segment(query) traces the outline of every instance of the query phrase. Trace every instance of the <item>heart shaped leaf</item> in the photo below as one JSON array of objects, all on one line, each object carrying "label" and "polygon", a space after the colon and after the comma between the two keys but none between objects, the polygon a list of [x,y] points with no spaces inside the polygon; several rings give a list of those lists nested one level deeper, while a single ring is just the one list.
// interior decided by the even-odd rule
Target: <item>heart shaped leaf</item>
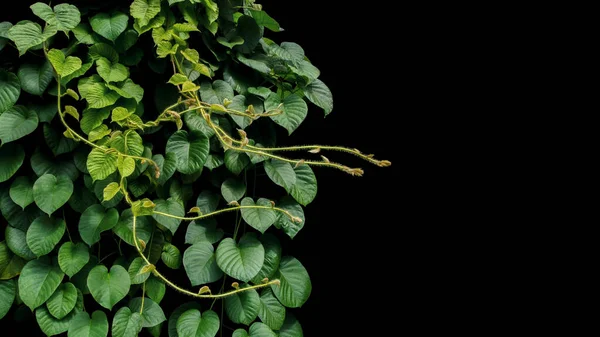
[{"label": "heart shaped leaf", "polygon": [[129,274],[122,266],[118,265],[111,266],[110,273],[105,265],[98,265],[91,270],[87,278],[87,285],[89,290],[96,302],[105,308],[111,310],[113,306],[125,297],[129,291],[131,284]]}]

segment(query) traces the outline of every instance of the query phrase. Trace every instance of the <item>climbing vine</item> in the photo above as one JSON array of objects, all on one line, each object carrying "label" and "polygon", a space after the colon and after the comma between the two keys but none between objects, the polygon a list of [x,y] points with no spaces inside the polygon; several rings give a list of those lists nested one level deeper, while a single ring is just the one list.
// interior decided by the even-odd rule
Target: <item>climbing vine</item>
[{"label": "climbing vine", "polygon": [[[4,235],[0,245],[0,318],[30,309],[45,335],[97,336],[136,336],[144,329],[154,336],[215,336],[230,328],[234,336],[302,336],[302,330],[292,311],[308,301],[312,287],[308,273],[300,261],[283,253],[278,233],[294,238],[306,223],[303,210],[317,195],[317,182],[313,167],[329,168],[360,177],[365,171],[330,160],[328,152],[355,156],[381,168],[392,164],[351,148],[323,145],[277,146],[276,127],[293,134],[308,114],[308,102],[321,108],[326,116],[333,111],[332,94],[298,43],[271,41],[281,26],[253,0],[135,0],[116,8],[95,8],[62,3],[52,6],[39,2],[30,6],[38,21],[0,22],[0,209]],[[191,300],[166,314],[159,304],[170,290],[184,293]],[[279,189],[281,197],[263,195],[255,177],[264,173]],[[168,276],[179,270],[187,276],[185,284],[177,284]],[[85,304],[92,300],[105,310],[86,311]],[[213,307],[221,299],[220,311]]]}]

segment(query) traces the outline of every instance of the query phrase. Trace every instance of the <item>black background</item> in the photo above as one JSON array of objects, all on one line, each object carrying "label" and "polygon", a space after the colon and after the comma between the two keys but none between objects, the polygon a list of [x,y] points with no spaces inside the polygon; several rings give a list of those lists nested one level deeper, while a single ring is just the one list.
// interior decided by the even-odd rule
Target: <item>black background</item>
[{"label": "black background", "polygon": [[[353,177],[343,172],[320,168],[314,169],[318,182],[318,194],[314,202],[305,209],[306,225],[296,238],[284,244],[284,254],[296,256],[304,265],[312,278],[313,291],[309,300],[301,309],[293,310],[303,327],[305,336],[340,336],[346,333],[362,331],[367,336],[378,328],[377,316],[387,309],[376,303],[385,303],[389,287],[398,287],[404,277],[400,243],[389,248],[390,240],[401,226],[406,226],[403,220],[402,186],[406,186],[406,178],[399,173],[400,161],[395,155],[407,147],[400,123],[409,112],[403,108],[402,80],[398,75],[404,51],[396,31],[387,27],[395,15],[393,9],[365,5],[355,6],[351,2],[310,0],[298,1],[259,1],[263,7],[286,30],[279,33],[267,32],[266,36],[278,42],[291,41],[300,44],[313,64],[321,70],[321,78],[330,88],[334,97],[334,111],[324,119],[322,110],[309,103],[309,116],[299,129],[289,138],[278,138],[281,144],[335,144],[359,149],[366,153],[374,153],[377,158],[392,160],[393,167],[379,168],[350,156],[336,153],[327,155],[330,159],[346,163],[352,167],[360,166],[365,169],[365,177]],[[10,1],[11,10],[2,9],[0,20],[14,22],[30,16],[28,6],[35,1]],[[29,322],[33,327],[37,330],[36,322]],[[21,331],[31,337],[35,334]],[[80,4],[86,1],[71,1]]]}]

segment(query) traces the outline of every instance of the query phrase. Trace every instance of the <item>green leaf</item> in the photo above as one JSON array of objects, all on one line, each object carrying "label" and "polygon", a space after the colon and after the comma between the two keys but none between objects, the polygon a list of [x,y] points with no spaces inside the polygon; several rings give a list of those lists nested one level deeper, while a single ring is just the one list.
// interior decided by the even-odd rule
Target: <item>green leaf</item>
[{"label": "green leaf", "polygon": [[4,144],[21,138],[33,132],[37,127],[39,122],[37,114],[33,111],[23,106],[17,105],[9,109],[0,115],[0,141]]},{"label": "green leaf", "polygon": [[16,286],[14,280],[1,280],[0,283],[0,320],[7,314],[11,307],[16,296]]},{"label": "green leaf", "polygon": [[166,154],[173,153],[176,157],[176,166],[178,171],[185,174],[192,174],[201,170],[205,163],[209,153],[209,139],[199,132],[194,131],[188,132],[181,130],[172,134],[167,143],[166,148]]},{"label": "green leaf", "polygon": [[26,263],[26,261],[20,257],[13,254],[4,242],[0,242],[0,280],[10,279],[19,275],[23,267]]},{"label": "green leaf", "polygon": [[19,23],[11,27],[8,32],[8,38],[14,42],[19,52],[19,56],[23,55],[31,48],[41,44],[50,36],[54,35],[50,29],[46,32],[42,33],[41,25],[28,21],[27,22]]},{"label": "green leaf", "polygon": [[122,153],[131,155],[136,156],[142,156],[144,150],[143,141],[140,135],[136,131],[132,130],[127,130],[121,134],[120,132],[116,133],[111,137],[111,141],[110,146],[115,149]]},{"label": "green leaf", "polygon": [[273,44],[269,46],[269,52],[283,60],[290,61],[293,63],[295,63],[303,60],[305,56],[304,50],[298,44],[291,42],[283,42],[280,46]]},{"label": "green leaf", "polygon": [[105,231],[109,230],[116,226],[119,218],[119,215],[117,210],[113,208],[106,210],[101,204],[95,204],[86,209],[80,217],[78,228],[82,239],[89,246],[91,246],[100,240],[100,234]]},{"label": "green leaf", "polygon": [[78,25],[81,19],[79,10],[76,6],[68,4],[60,4],[55,6],[53,11],[50,6],[39,2],[29,6],[35,15],[46,21],[48,25],[57,27],[56,29],[67,33]]},{"label": "green leaf", "polygon": [[294,169],[296,173],[296,183],[291,187],[293,188],[287,190],[294,198],[299,203],[304,206],[308,205],[309,203],[313,201],[316,196],[317,192],[317,183],[316,178],[311,168],[307,165],[301,165]]},{"label": "green leaf", "polygon": [[131,16],[135,18],[140,26],[144,26],[149,24],[150,20],[154,18],[161,10],[160,5],[160,0],[134,0],[130,7],[130,12]]},{"label": "green leaf", "polygon": [[252,198],[248,197],[242,199],[241,206],[262,206],[268,208],[245,208],[241,209],[242,218],[251,226],[260,232],[263,233],[277,220],[277,215],[275,211],[271,209],[272,205],[269,199],[261,198],[255,203]]},{"label": "green leaf", "polygon": [[107,84],[107,87],[115,91],[123,97],[127,98],[131,98],[135,99],[137,103],[141,103],[144,93],[144,89],[140,85],[136,84],[129,78],[122,83],[116,86],[112,84]]},{"label": "green leaf", "polygon": [[217,80],[212,83],[208,82],[203,82],[199,91],[202,101],[211,104],[223,104],[224,99],[232,100],[234,96],[233,88],[226,82],[221,80]]},{"label": "green leaf", "polygon": [[276,298],[273,293],[271,289],[267,288],[262,291],[260,298],[260,305],[258,313],[260,320],[274,330],[279,330],[282,326],[284,322],[286,314],[285,308]]},{"label": "green leaf", "polygon": [[302,60],[294,64],[288,64],[289,67],[294,73],[307,78],[309,83],[315,80],[320,76],[320,70],[308,61]]},{"label": "green leaf", "polygon": [[92,60],[95,61],[103,57],[107,59],[112,63],[119,63],[119,56],[117,51],[110,45],[106,43],[97,43],[89,48],[89,55]]},{"label": "green leaf", "polygon": [[244,40],[244,44],[235,48],[239,49],[242,53],[250,53],[254,50],[262,36],[261,30],[254,19],[251,17],[246,15],[242,15],[239,19],[237,23],[237,35],[241,36]]},{"label": "green leaf", "polygon": [[236,175],[239,175],[250,162],[250,158],[243,152],[231,150],[225,151],[224,160],[226,166],[229,170]]},{"label": "green leaf", "polygon": [[[117,224],[112,230],[124,241],[130,245],[134,246],[133,234],[132,230],[133,222],[133,215],[131,209],[127,209],[122,212]],[[138,240],[142,240],[149,243],[154,227],[152,220],[149,216],[138,216],[136,219],[136,233]]]},{"label": "green leaf", "polygon": [[243,329],[239,328],[234,331],[232,337],[249,337],[248,332]]},{"label": "green leaf", "polygon": [[[231,103],[228,107],[229,109],[237,111],[246,111],[248,107],[248,104],[246,104],[246,97],[242,95],[238,95],[233,98]],[[250,118],[242,116],[230,115],[235,122],[240,128],[244,129],[249,126],[252,121]],[[261,103],[261,110],[262,108],[262,101]],[[256,111],[260,113],[263,111]],[[230,149],[229,151],[226,152],[232,152]]]},{"label": "green leaf", "polygon": [[142,284],[147,280],[151,273],[147,272],[142,273],[142,269],[146,266],[146,262],[140,257],[136,257],[131,263],[128,270],[129,276],[132,284]]},{"label": "green leaf", "polygon": [[[155,200],[154,203],[156,204],[155,211],[165,213],[182,217],[186,214],[182,204],[178,202],[171,198],[165,200],[161,199]],[[181,219],[178,219],[157,214],[153,214],[153,218],[160,224],[164,226],[170,230],[173,235],[176,231],[181,223]]]},{"label": "green leaf", "polygon": [[51,150],[55,156],[73,151],[77,147],[78,143],[71,139],[65,137],[49,124],[44,124],[43,130],[46,143]]},{"label": "green leaf", "polygon": [[219,330],[220,324],[219,316],[215,312],[210,310],[206,311],[202,314],[198,309],[189,309],[180,315],[180,316],[177,320],[177,333],[179,337],[214,337]]},{"label": "green leaf", "polygon": [[34,205],[27,206],[24,212],[23,209],[13,202],[9,195],[9,191],[5,189],[0,189],[0,209],[4,218],[12,227],[19,228],[22,232],[26,232],[30,224],[38,217],[45,214]]},{"label": "green leaf", "polygon": [[90,108],[103,108],[112,105],[119,99],[120,95],[114,91],[109,89],[104,83],[102,78],[96,74],[91,77],[80,79],[78,85],[78,89],[81,97],[87,100]]},{"label": "green leaf", "polygon": [[83,310],[83,294],[78,289],[77,294],[77,299],[75,304],[75,308],[62,319],[58,319],[51,315],[47,307],[48,306],[41,306],[36,309],[35,312],[36,319],[41,329],[47,336],[51,336],[64,333],[68,331],[71,322],[75,316]]},{"label": "green leaf", "polygon": [[264,103],[266,111],[277,109],[281,102],[283,103],[282,110],[284,113],[270,117],[274,122],[288,130],[289,136],[294,132],[307,116],[308,108],[306,103],[302,98],[295,94],[291,94],[282,101],[279,95],[272,93]]},{"label": "green leaf", "polygon": [[22,301],[32,310],[46,302],[60,285],[64,275],[58,266],[52,264],[50,258],[44,256],[38,259],[30,261],[23,267],[18,281],[19,293]]},{"label": "green leaf", "polygon": [[18,77],[14,74],[0,69],[0,114],[11,108],[17,101],[20,95],[21,90],[21,86]]},{"label": "green leaf", "polygon": [[216,228],[217,224],[216,220],[210,218],[208,219],[199,220],[191,222],[188,226],[185,238],[185,244],[195,244],[201,242],[208,242],[212,244],[218,242],[223,237],[224,233],[223,228]]},{"label": "green leaf", "polygon": [[6,226],[5,233],[6,244],[11,251],[18,256],[26,260],[31,260],[37,258],[36,254],[34,254],[28,246],[26,240],[26,230],[24,230],[10,226]]},{"label": "green leaf", "polygon": [[34,202],[33,195],[33,183],[28,177],[24,176],[20,176],[15,179],[11,185],[9,191],[11,199],[24,210],[27,206]]},{"label": "green leaf", "polygon": [[98,74],[107,82],[119,82],[124,80],[128,78],[129,74],[128,68],[118,63],[112,63],[107,59],[102,57],[96,60]]},{"label": "green leaf", "polygon": [[275,275],[275,278],[280,280],[280,285],[271,285],[271,288],[279,301],[288,308],[299,308],[306,302],[309,297],[312,290],[312,285],[308,273],[302,264],[296,259],[290,256],[286,256],[281,259],[279,269]]},{"label": "green leaf", "polygon": [[81,23],[71,30],[74,33],[75,37],[79,43],[83,44],[92,45],[97,42],[94,36],[91,28],[89,24],[83,23]]},{"label": "green leaf", "polygon": [[39,208],[47,214],[50,215],[56,211],[68,201],[73,192],[73,184],[70,178],[64,175],[60,175],[57,177],[51,174],[44,174],[36,180],[33,186],[34,201]]},{"label": "green leaf", "polygon": [[63,175],[69,177],[72,181],[76,180],[79,175],[79,171],[71,158],[57,159],[57,158],[48,156],[44,153],[38,147],[31,157],[30,162],[32,168],[36,174],[41,177],[45,174],[51,174],[57,176]]},{"label": "green leaf", "polygon": [[99,149],[94,148],[90,153],[87,160],[87,168],[91,176],[94,181],[99,180],[103,180],[105,179],[117,170],[117,163],[118,155],[114,152],[110,152],[106,153]]},{"label": "green leaf", "polygon": [[[251,289],[226,297],[224,302],[226,314],[234,323],[239,324],[250,325],[257,317],[260,305],[260,298],[256,290]],[[243,285],[239,288],[243,288],[248,285]]]},{"label": "green leaf", "polygon": [[[61,80],[61,85],[65,85],[71,81],[72,79],[81,77],[82,76],[92,67],[93,63],[92,62],[88,62],[83,64],[82,63],[81,68],[80,68],[71,74],[63,77]],[[40,114],[40,119],[42,118]]]},{"label": "green leaf", "polygon": [[103,191],[103,201],[107,201],[113,199],[120,190],[120,185],[116,182],[112,182],[106,186]]},{"label": "green leaf", "polygon": [[[149,298],[145,298],[144,301],[143,311],[141,315],[142,317],[142,326],[147,328],[155,326],[167,320],[161,307]],[[142,301],[141,297],[130,299],[129,304],[129,308],[135,312],[139,312],[142,307],[141,303]]]},{"label": "green leaf", "polygon": [[110,134],[112,130],[107,129],[109,127],[104,124],[102,124],[89,132],[88,140],[91,142],[95,142],[102,139]]},{"label": "green leaf", "polygon": [[267,28],[272,31],[277,32],[283,31],[282,30],[278,22],[275,20],[265,12],[263,11],[249,10],[252,15],[252,16],[258,25]]},{"label": "green leaf", "polygon": [[332,94],[330,90],[325,84],[325,83],[318,79],[316,79],[303,88],[304,93],[307,98],[313,103],[323,109],[326,117],[333,109],[333,99]]},{"label": "green leaf", "polygon": [[8,42],[8,31],[13,25],[9,22],[4,21],[6,22],[0,22],[0,51],[3,49]]},{"label": "green leaf", "polygon": [[44,215],[34,220],[27,231],[26,239],[27,244],[31,251],[39,257],[40,256],[46,255],[52,251],[64,235],[66,228],[66,224],[63,219],[50,217]]},{"label": "green leaf", "polygon": [[225,180],[221,186],[221,192],[226,202],[238,201],[243,197],[246,192],[246,186],[241,179],[237,178],[229,178]]},{"label": "green leaf", "polygon": [[53,49],[47,52],[47,57],[48,59],[56,71],[58,75],[63,76],[70,75],[81,68],[82,62],[80,58],[71,56],[65,57],[64,53],[61,50]]},{"label": "green leaf", "polygon": [[238,36],[234,36],[230,38],[232,39],[227,39],[223,37],[217,37],[217,42],[231,49],[236,46],[239,45],[243,45],[245,41],[242,37]]},{"label": "green leaf", "polygon": [[0,148],[0,163],[3,163],[0,166],[0,182],[6,181],[12,177],[22,165],[25,157],[25,153],[22,146],[18,144],[3,144]]},{"label": "green leaf", "polygon": [[279,337],[303,337],[303,332],[302,328],[300,324],[291,312],[287,312],[286,315],[285,321],[283,325],[279,331]]},{"label": "green leaf", "polygon": [[158,184],[163,185],[172,177],[176,169],[176,155],[173,153],[169,153],[164,156],[160,154],[153,156],[153,161],[155,161],[159,167],[160,175],[158,179]]},{"label": "green leaf", "polygon": [[50,83],[54,78],[53,70],[51,64],[46,60],[43,64],[24,64],[19,68],[18,77],[21,84],[21,87],[24,91],[33,95],[41,96],[48,87]]},{"label": "green leaf", "polygon": [[89,135],[91,132],[101,126],[104,120],[110,116],[110,110],[111,112],[110,106],[102,109],[88,109],[84,110],[82,116],[80,124],[81,128],[84,133]]},{"label": "green leaf", "polygon": [[105,337],[108,335],[109,325],[107,317],[105,313],[99,310],[93,312],[91,318],[87,312],[81,312],[74,317],[68,331],[68,337]]},{"label": "green leaf", "polygon": [[278,228],[282,228],[285,233],[291,238],[293,239],[298,232],[303,228],[305,223],[305,219],[304,212],[302,208],[291,196],[286,196],[280,200],[281,201],[277,204],[279,208],[281,208],[289,212],[294,216],[300,218],[303,222],[298,223],[291,220],[288,216],[283,213],[278,213],[278,218],[274,225]]},{"label": "green leaf", "polygon": [[215,169],[219,167],[224,164],[224,160],[222,155],[214,154],[210,153],[205,164],[205,167],[211,170]]},{"label": "green leaf", "polygon": [[202,241],[194,244],[184,251],[183,264],[188,277],[192,286],[215,282],[221,278],[223,274],[216,262],[213,245],[206,241]]},{"label": "green leaf", "polygon": [[146,282],[146,292],[147,296],[157,303],[160,303],[164,296],[166,292],[166,286],[164,282],[152,274]]},{"label": "green leaf", "polygon": [[139,36],[139,34],[133,29],[128,29],[121,35],[119,37],[115,44],[116,47],[120,53],[124,53],[136,44],[138,40]]},{"label": "green leaf", "polygon": [[163,246],[163,250],[161,256],[162,261],[164,262],[167,267],[174,269],[178,269],[181,265],[181,253],[177,247],[169,243],[168,243]]},{"label": "green leaf", "polygon": [[278,160],[272,159],[264,162],[264,167],[267,174],[272,181],[276,184],[288,190],[296,183],[296,174],[293,168],[290,163]]},{"label": "green leaf", "polygon": [[76,274],[87,264],[90,259],[89,251],[87,246],[83,243],[64,242],[58,252],[58,263],[61,269],[64,273],[70,277],[72,277]]},{"label": "green leaf", "polygon": [[269,74],[271,71],[272,65],[271,67],[272,60],[268,57],[266,55],[257,53],[251,56],[252,57],[247,57],[240,53],[239,52],[236,56],[239,61],[243,64],[261,73],[265,74]]},{"label": "green leaf", "polygon": [[265,256],[263,265],[261,269],[255,277],[251,281],[256,284],[261,283],[264,278],[272,279],[274,274],[278,270],[282,254],[282,249],[281,245],[279,241],[276,237],[268,233],[261,236],[260,241],[264,248],[265,252]]},{"label": "green leaf", "polygon": [[128,15],[118,11],[116,11],[109,13],[100,13],[90,18],[90,23],[93,30],[101,36],[111,41],[115,42],[119,35],[124,32],[127,27],[129,18]]},{"label": "green leaf", "polygon": [[112,337],[137,337],[142,328],[142,316],[137,312],[133,312],[127,307],[121,307],[116,313],[113,319],[112,326]]},{"label": "green leaf", "polygon": [[72,283],[68,282],[60,285],[50,298],[48,300],[46,304],[49,311],[51,315],[58,319],[62,319],[70,313],[75,307],[78,296],[78,293],[76,288]]},{"label": "green leaf", "polygon": [[91,271],[94,267],[98,265],[99,260],[95,255],[90,255],[89,261],[80,271],[70,278],[70,281],[84,294],[91,294],[87,285],[87,279]]},{"label": "green leaf", "polygon": [[[186,125],[190,131],[196,131],[201,133],[210,138],[215,134],[214,130],[210,127],[209,127],[207,123],[204,119],[198,112],[194,111],[190,111],[184,115],[184,120]],[[212,120],[213,123],[218,120]]]},{"label": "green leaf", "polygon": [[249,336],[252,337],[278,337],[278,335],[269,328],[266,324],[260,322],[257,322],[253,323],[249,330]]},{"label": "green leaf", "polygon": [[264,248],[260,242],[253,233],[246,233],[240,240],[237,245],[232,238],[226,238],[221,241],[216,251],[216,258],[218,266],[222,270],[228,275],[243,282],[247,282],[253,278],[260,270],[264,262]]},{"label": "green leaf", "polygon": [[129,291],[131,283],[129,275],[125,269],[125,268],[119,265],[113,265],[109,272],[106,266],[102,265],[98,265],[91,270],[87,278],[87,285],[91,294],[98,304],[110,310],[121,300],[126,296]]}]

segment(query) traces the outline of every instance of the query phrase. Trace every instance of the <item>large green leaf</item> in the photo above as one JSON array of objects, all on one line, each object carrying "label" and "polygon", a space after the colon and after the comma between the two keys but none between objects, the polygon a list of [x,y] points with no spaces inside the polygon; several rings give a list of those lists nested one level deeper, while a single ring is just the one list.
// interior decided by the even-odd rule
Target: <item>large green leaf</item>
[{"label": "large green leaf", "polygon": [[122,153],[131,155],[136,156],[142,156],[144,150],[143,141],[140,135],[136,131],[132,130],[127,130],[122,133],[112,136],[111,141],[111,147],[117,150]]},{"label": "large green leaf", "polygon": [[68,337],[105,337],[108,335],[109,325],[107,317],[105,313],[99,310],[93,312],[91,318],[87,312],[81,312],[74,317],[68,331]]},{"label": "large green leaf", "polygon": [[[185,215],[185,211],[181,203],[171,198],[165,200],[160,199],[154,201],[155,205],[155,211],[166,213],[182,217]],[[157,214],[153,214],[153,218],[160,224],[164,226],[170,230],[173,235],[176,231],[181,223],[181,219],[178,219]]]},{"label": "large green leaf", "polygon": [[285,320],[283,325],[279,331],[279,337],[303,337],[303,332],[302,328],[300,324],[295,317],[291,312],[287,312]]},{"label": "large green leaf", "polygon": [[333,109],[333,99],[332,94],[330,90],[325,84],[325,83],[318,79],[316,79],[303,88],[304,94],[311,102],[320,107],[324,110],[325,115],[328,115]]},{"label": "large green leaf", "polygon": [[159,13],[161,9],[160,2],[162,0],[134,0],[130,7],[130,12],[131,16],[137,19],[137,23],[141,26],[145,26]]},{"label": "large green leaf", "polygon": [[55,176],[51,174],[44,174],[36,180],[33,186],[33,190],[34,200],[37,206],[48,215],[52,214],[67,202],[73,192],[73,184],[70,178],[64,175]]},{"label": "large green leaf", "polygon": [[247,282],[253,278],[260,270],[264,262],[264,248],[260,242],[253,233],[246,233],[240,240],[238,244],[231,238],[226,238],[221,241],[216,251],[216,258],[218,266],[222,270],[228,275],[243,282]]},{"label": "large green leaf", "polygon": [[75,27],[72,31],[73,32],[75,37],[79,43],[83,44],[92,45],[97,42],[95,37],[89,24],[85,23],[81,23]]},{"label": "large green leaf", "polygon": [[31,48],[39,45],[45,41],[51,36],[55,34],[57,31],[55,26],[50,26],[42,32],[42,28],[39,24],[29,21],[24,21],[11,27],[8,32],[8,38],[14,42],[19,52],[19,56],[23,55]]},{"label": "large green leaf", "polygon": [[294,170],[296,173],[296,183],[289,189],[286,191],[291,194],[296,201],[302,205],[305,206],[312,202],[316,196],[317,192],[317,182],[316,177],[313,172],[309,165],[302,165],[295,168]]},{"label": "large green leaf", "polygon": [[169,337],[179,337],[177,330],[177,321],[181,316],[182,314],[190,309],[196,309],[200,310],[200,304],[196,300],[191,302],[187,302],[181,305],[174,310],[171,314],[168,320],[168,333]]},{"label": "large green leaf", "polygon": [[140,85],[136,84],[129,78],[120,84],[107,84],[107,87],[115,91],[123,97],[127,98],[131,98],[135,99],[139,104],[143,97],[144,93],[144,89]]},{"label": "large green leaf", "polygon": [[258,284],[265,278],[271,279],[277,270],[278,270],[282,254],[282,248],[280,243],[278,239],[273,235],[268,232],[260,237],[260,241],[264,248],[265,252],[265,256],[263,266],[259,272],[252,280],[253,283]]},{"label": "large green leaf", "polygon": [[63,273],[57,265],[52,264],[50,258],[44,256],[36,260],[29,261],[23,268],[18,281],[20,299],[32,310],[40,306],[48,300],[59,286],[64,276]]},{"label": "large green leaf", "polygon": [[17,101],[20,95],[21,90],[21,86],[18,77],[14,74],[10,72],[0,69],[0,114],[11,108]]},{"label": "large green leaf", "polygon": [[26,262],[25,260],[18,256],[12,253],[6,244],[2,240],[0,243],[0,280],[10,279],[19,275]]},{"label": "large green leaf", "polygon": [[3,182],[11,178],[17,171],[21,166],[23,162],[25,157],[25,153],[23,147],[18,144],[5,144],[0,147],[0,163],[3,163],[0,166],[0,182]]},{"label": "large green leaf", "polygon": [[271,209],[272,205],[269,199],[261,198],[255,203],[252,198],[248,197],[242,199],[241,206],[260,206],[267,207],[267,209],[261,208],[245,208],[241,209],[241,213],[244,220],[251,226],[263,234],[277,219],[277,215],[275,211]]},{"label": "large green leaf", "polygon": [[127,27],[129,16],[119,11],[115,11],[111,13],[100,13],[90,18],[90,23],[94,31],[103,37],[109,40],[114,42],[118,38],[120,34],[124,32]]},{"label": "large green leaf", "polygon": [[269,326],[272,330],[277,330],[281,328],[284,322],[286,314],[285,308],[276,298],[273,293],[271,289],[267,288],[262,291],[260,298],[260,305],[259,309],[258,316],[262,322]]},{"label": "large green leaf", "polygon": [[114,305],[124,298],[129,291],[131,283],[129,275],[125,268],[119,265],[113,265],[109,272],[106,266],[102,265],[98,265],[89,272],[87,279],[87,285],[90,292],[98,304],[110,310],[114,307]]},{"label": "large green leaf", "polygon": [[307,117],[308,108],[306,102],[299,96],[295,94],[291,94],[282,100],[278,94],[273,93],[264,101],[266,111],[277,109],[282,102],[284,104],[281,108],[283,112],[281,114],[270,117],[274,122],[288,130],[288,133],[291,135],[303,121]]},{"label": "large green leaf", "polygon": [[269,53],[276,56],[281,59],[287,61],[291,61],[292,63],[296,63],[304,59],[305,53],[301,46],[295,43],[291,42],[282,42],[280,46],[276,44],[271,44],[268,49]]},{"label": "large green leaf", "polygon": [[65,274],[71,277],[78,273],[88,262],[90,258],[88,247],[83,243],[64,242],[60,248],[58,254],[58,262],[61,269]]},{"label": "large green leaf", "polygon": [[0,280],[0,320],[7,314],[11,307],[16,296],[16,286],[14,280]]},{"label": "large green leaf", "polygon": [[193,131],[189,132],[181,130],[172,134],[167,143],[166,148],[167,155],[172,152],[176,159],[176,166],[178,171],[185,174],[192,174],[201,170],[205,163],[209,153],[209,139],[199,132]]},{"label": "large green leaf", "polygon": [[50,6],[40,2],[38,2],[30,6],[33,13],[45,21],[48,25],[57,27],[56,29],[67,33],[78,25],[81,19],[79,10],[76,6],[68,4],[60,4],[55,6],[53,11]]},{"label": "large green leaf", "polygon": [[87,160],[87,168],[93,180],[104,180],[117,170],[117,166],[118,154],[113,151],[107,153],[99,149],[94,148],[90,153]]},{"label": "large green leaf", "polygon": [[137,312],[132,312],[130,308],[126,307],[121,307],[116,313],[113,319],[112,326],[112,337],[137,337],[142,328],[142,319],[141,315]]},{"label": "large green leaf", "polygon": [[[250,325],[257,317],[260,305],[260,298],[256,290],[251,289],[226,297],[224,302],[226,314],[234,323],[239,324]],[[243,285],[239,288],[243,288],[248,285]]]},{"label": "large green leaf", "polygon": [[302,264],[296,259],[287,255],[281,259],[279,269],[274,277],[280,280],[280,285],[270,285],[275,295],[280,302],[287,307],[292,308],[297,308],[302,306],[308,299],[312,290],[312,285],[308,273]]},{"label": "large green leaf", "polygon": [[82,62],[80,58],[72,56],[65,57],[65,54],[61,50],[53,49],[47,52],[47,57],[48,59],[56,71],[58,75],[63,76],[67,76],[72,74],[78,70],[82,68]]},{"label": "large green leaf", "polygon": [[250,162],[250,159],[246,153],[238,151],[232,150],[226,150],[224,156],[224,161],[226,166],[230,171],[236,175],[239,175]]},{"label": "large green leaf", "polygon": [[183,257],[183,264],[189,279],[193,287],[194,286],[209,283],[216,281],[222,277],[223,273],[217,265],[213,246],[209,242],[203,241],[205,242],[199,242],[194,244],[185,250]]},{"label": "large green leaf", "polygon": [[62,319],[70,313],[75,307],[78,296],[78,292],[75,286],[72,283],[68,282],[60,285],[53,294],[47,301],[46,305],[51,315],[58,319]]},{"label": "large green leaf", "polygon": [[9,192],[11,199],[24,210],[27,206],[34,202],[33,195],[33,183],[28,177],[24,176],[20,176],[15,179],[11,185]]},{"label": "large green leaf", "polygon": [[117,63],[112,63],[107,59],[102,57],[96,60],[98,74],[107,82],[118,82],[123,81],[128,78],[129,74],[128,68],[121,64]]},{"label": "large green leaf", "polygon": [[39,178],[45,174],[51,174],[55,176],[59,176],[63,175],[74,181],[76,180],[79,175],[79,171],[71,158],[66,158],[60,159],[52,157],[41,151],[39,146],[32,155],[30,161],[31,167]]},{"label": "large green leaf", "polygon": [[246,186],[241,179],[237,178],[229,178],[225,180],[221,186],[221,192],[225,201],[230,202],[239,200],[243,197],[246,192]]},{"label": "large green leaf", "polygon": [[63,219],[50,217],[44,215],[34,220],[27,231],[26,239],[27,244],[31,251],[39,257],[50,253],[62,238],[66,229],[66,224]]},{"label": "large green leaf", "polygon": [[35,95],[41,96],[48,87],[50,83],[54,78],[52,66],[47,60],[41,64],[22,64],[18,71],[18,77],[21,84],[21,88],[26,92]]},{"label": "large green leaf", "polygon": [[224,233],[223,228],[217,228],[217,222],[213,218],[209,218],[205,219],[191,222],[188,226],[185,237],[185,244],[194,244],[200,242],[208,242],[212,244],[217,242],[223,237]]},{"label": "large green leaf", "polygon": [[[132,233],[133,225],[133,214],[130,207],[122,212],[117,224],[112,230],[123,240],[130,245],[134,247],[133,232]],[[153,219],[149,216],[138,216],[136,219],[136,233],[138,240],[142,240],[145,242],[149,242],[154,228]]]},{"label": "large green leaf", "polygon": [[100,204],[95,204],[86,209],[81,216],[79,222],[79,232],[83,241],[90,246],[100,241],[100,234],[105,231],[109,230],[116,226],[119,218],[118,212],[114,207],[107,210]]},{"label": "large green leaf", "polygon": [[189,309],[181,314],[177,321],[176,328],[177,326],[177,333],[179,337],[214,337],[219,330],[220,324],[219,316],[213,311],[209,310],[202,313],[197,309]]},{"label": "large green leaf", "polygon": [[33,132],[37,127],[39,122],[37,114],[33,111],[23,106],[17,105],[9,109],[0,115],[0,141],[3,143],[7,143],[21,138]]},{"label": "large green leaf", "polygon": [[168,243],[163,246],[163,250],[161,255],[161,259],[167,267],[174,269],[178,269],[181,265],[181,259],[182,261],[180,250],[174,245]]},{"label": "large green leaf", "polygon": [[264,162],[264,167],[267,174],[272,181],[279,186],[283,187],[287,190],[291,188],[296,182],[296,174],[293,168],[290,163],[278,160],[272,159]]},{"label": "large green leaf", "polygon": [[258,25],[267,28],[272,31],[277,32],[281,31],[281,28],[278,22],[275,20],[264,11],[250,10],[250,12],[252,16]]},{"label": "large green leaf", "polygon": [[278,228],[281,228],[289,237],[293,239],[299,231],[303,228],[305,223],[305,219],[304,212],[302,208],[291,196],[286,196],[281,199],[277,206],[287,211],[296,217],[300,218],[303,221],[299,222],[300,223],[292,221],[286,214],[279,212],[277,220],[274,225]]},{"label": "large green leaf", "polygon": [[51,336],[61,334],[68,331],[71,322],[75,316],[83,310],[83,295],[81,291],[77,290],[77,299],[75,304],[75,308],[62,319],[58,319],[53,316],[50,313],[47,306],[42,306],[38,307],[35,311],[36,320],[41,329],[47,336]]},{"label": "large green leaf", "polygon": [[37,255],[31,251],[27,244],[26,237],[26,229],[25,231],[21,229],[10,226],[6,226],[5,232],[5,236],[6,244],[11,251],[16,255],[26,260],[31,260],[37,258]]},{"label": "large green leaf", "polygon": [[[144,304],[142,314],[142,326],[147,328],[155,326],[167,320],[161,307],[149,298],[144,298]],[[137,297],[130,300],[128,305],[131,310],[135,312],[139,312],[142,307],[142,297]]]},{"label": "large green leaf", "polygon": [[120,97],[120,95],[107,87],[102,78],[98,75],[93,75],[90,77],[79,79],[78,88],[81,97],[87,100],[90,108],[103,108],[114,104]]}]

